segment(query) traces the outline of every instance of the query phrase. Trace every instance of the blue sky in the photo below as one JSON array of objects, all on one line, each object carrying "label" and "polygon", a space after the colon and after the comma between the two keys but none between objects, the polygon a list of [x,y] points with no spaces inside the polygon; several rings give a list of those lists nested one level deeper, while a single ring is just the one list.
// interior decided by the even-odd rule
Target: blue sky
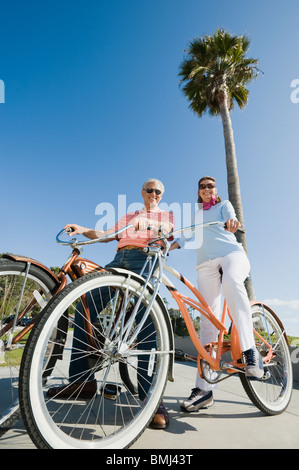
[{"label": "blue sky", "polygon": [[[216,177],[219,195],[227,197],[225,158],[222,128],[219,118],[197,117],[188,109],[188,104],[179,89],[178,68],[190,39],[212,33],[220,26],[235,34],[246,34],[251,38],[250,56],[259,59],[259,66],[263,73],[250,86],[249,105],[241,111],[236,108],[231,115],[235,138],[249,253],[255,290],[259,299],[268,301],[283,319],[289,334],[299,335],[298,248],[298,223],[297,183],[299,171],[298,134],[299,103],[291,101],[291,92],[298,95],[290,83],[299,78],[297,46],[299,42],[299,4],[297,0],[251,1],[152,0],[12,1],[0,5],[0,79],[5,83],[5,103],[0,103],[1,223],[0,250],[28,255],[50,266],[63,264],[69,249],[56,245],[55,237],[60,228],[71,221],[94,228],[99,219],[96,208],[101,202],[117,205],[118,195],[126,195],[127,205],[140,200],[141,185],[149,176],[161,179],[167,187],[163,202],[184,204],[196,201],[197,180],[207,173]],[[168,261],[195,283],[195,253],[175,251]],[[87,248],[83,254],[103,265],[112,259],[117,245],[111,243]]]}]

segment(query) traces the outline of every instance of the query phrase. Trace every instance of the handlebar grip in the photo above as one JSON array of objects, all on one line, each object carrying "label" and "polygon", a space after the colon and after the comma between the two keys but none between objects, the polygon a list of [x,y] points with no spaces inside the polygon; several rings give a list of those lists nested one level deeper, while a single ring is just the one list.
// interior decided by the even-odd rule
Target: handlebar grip
[{"label": "handlebar grip", "polygon": [[65,230],[65,232],[69,234],[75,231],[74,230],[72,227],[67,227]]},{"label": "handlebar grip", "polygon": [[[236,232],[245,233],[245,230],[244,230],[240,228],[236,230],[238,231]],[[224,226],[224,228],[227,229],[227,225],[225,221]]]}]

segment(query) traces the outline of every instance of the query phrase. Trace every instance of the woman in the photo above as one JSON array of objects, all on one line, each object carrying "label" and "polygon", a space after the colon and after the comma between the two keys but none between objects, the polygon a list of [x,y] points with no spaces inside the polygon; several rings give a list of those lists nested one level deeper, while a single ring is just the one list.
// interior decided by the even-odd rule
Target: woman
[{"label": "woman", "polygon": [[[238,331],[241,346],[246,362],[245,372],[248,377],[260,379],[263,375],[263,367],[261,358],[255,346],[250,305],[244,284],[245,280],[249,273],[250,267],[248,259],[241,244],[237,242],[234,234],[240,226],[231,203],[227,200],[223,201],[217,194],[216,181],[213,177],[205,176],[198,181],[198,210],[203,211],[202,216],[203,223],[218,221],[226,222],[226,229],[220,225],[214,225],[203,228],[203,234],[201,246],[197,250],[197,263],[196,268],[198,275],[198,289],[212,309],[216,316],[220,319],[221,309],[221,284],[223,296],[227,299],[228,308]],[[197,372],[196,385],[188,399],[183,402],[182,409],[189,412],[196,411],[201,408],[213,405],[213,386],[200,377]],[[218,330],[203,314],[201,319],[200,338],[203,345],[217,340]],[[172,244],[171,249],[182,247],[186,240],[184,236]]]}]

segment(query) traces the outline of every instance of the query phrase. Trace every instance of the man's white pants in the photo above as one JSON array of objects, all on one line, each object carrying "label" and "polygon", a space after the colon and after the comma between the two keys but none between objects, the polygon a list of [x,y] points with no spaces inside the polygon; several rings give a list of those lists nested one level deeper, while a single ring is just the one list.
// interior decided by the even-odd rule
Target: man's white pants
[{"label": "man's white pants", "polygon": [[[253,326],[250,305],[245,287],[244,282],[250,271],[250,265],[246,254],[242,252],[233,252],[224,257],[218,258],[204,262],[196,267],[198,274],[198,289],[209,305],[217,318],[220,319],[221,315],[221,277],[219,271],[221,267],[223,272],[222,279],[222,293],[227,302],[228,308],[238,331],[242,351],[246,351],[254,346]],[[218,329],[203,315],[201,315],[200,332],[200,340],[203,345],[212,342],[217,341],[218,335]],[[212,390],[215,386],[210,384],[200,377],[197,372],[196,386],[202,390]]]}]

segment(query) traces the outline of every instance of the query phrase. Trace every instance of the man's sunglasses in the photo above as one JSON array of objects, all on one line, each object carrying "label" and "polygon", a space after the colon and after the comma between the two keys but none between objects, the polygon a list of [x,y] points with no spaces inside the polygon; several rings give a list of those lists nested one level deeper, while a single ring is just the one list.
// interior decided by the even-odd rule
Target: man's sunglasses
[{"label": "man's sunglasses", "polygon": [[146,192],[150,194],[154,192],[155,192],[156,195],[160,195],[162,192],[162,191],[158,189],[148,188],[144,190],[146,191]]},{"label": "man's sunglasses", "polygon": [[215,185],[211,183],[207,183],[209,184],[201,184],[199,185],[199,189],[203,190],[207,188],[207,189],[211,189],[215,188]]}]

